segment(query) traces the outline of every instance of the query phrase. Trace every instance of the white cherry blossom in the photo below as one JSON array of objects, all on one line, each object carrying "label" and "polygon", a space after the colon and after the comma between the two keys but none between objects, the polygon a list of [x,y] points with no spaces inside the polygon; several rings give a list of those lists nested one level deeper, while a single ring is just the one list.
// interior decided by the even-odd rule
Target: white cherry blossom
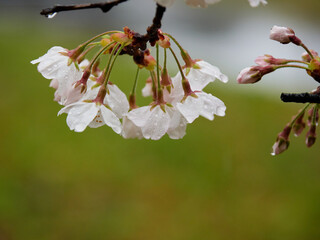
[{"label": "white cherry blossom", "polygon": [[108,90],[103,100],[103,104],[94,102],[89,102],[96,98],[99,92],[99,88],[95,88],[93,89],[89,88],[82,98],[78,101],[74,103],[68,105],[60,110],[58,114],[59,115],[63,113],[68,113],[67,122],[68,125],[71,130],[75,130],[76,132],[80,132],[84,131],[87,126],[92,128],[96,128],[101,126],[106,125],[112,128],[116,133],[120,134],[122,130],[121,123],[119,119],[123,117],[129,110],[129,104],[125,95],[115,84],[108,84]]},{"label": "white cherry blossom", "polygon": [[221,81],[225,83],[228,82],[228,78],[225,74],[221,73],[220,69],[218,67],[214,66],[209,63],[205,61],[201,60],[196,62],[196,68],[185,69],[184,71],[189,81],[191,87],[193,91],[200,91],[211,82],[214,82],[215,79],[219,79]]},{"label": "white cherry blossom", "polygon": [[170,126],[170,115],[172,110],[171,107],[164,105],[165,111],[161,109],[160,105],[153,106],[155,107],[150,106],[146,106],[134,109],[127,114],[127,118],[133,122],[133,124],[140,128],[142,132],[143,137],[147,139],[158,140],[165,135],[168,130]]},{"label": "white cherry blossom", "polygon": [[90,103],[86,102],[82,102],[80,101],[69,105],[61,109],[58,114],[59,115],[63,113],[68,113],[67,120],[67,125],[69,126],[70,130],[74,130],[76,132],[83,132],[86,128],[88,126],[92,128],[96,128],[106,124],[107,125],[112,128],[118,135],[121,131],[121,122],[113,112],[104,105],[93,102]]},{"label": "white cherry blossom", "polygon": [[136,138],[140,139],[144,137],[143,136],[141,128],[137,126],[126,116],[123,117],[122,126],[122,130],[121,135],[126,139],[132,138]]},{"label": "white cherry blossom", "polygon": [[[220,2],[220,0],[185,0],[186,4],[193,7],[206,7],[210,4],[214,4],[218,2]],[[169,7],[176,1],[174,0],[155,0],[157,3],[164,7]],[[249,5],[250,3],[251,7],[257,7],[260,3],[264,5],[268,3],[267,2],[266,0],[249,0]]]},{"label": "white cherry blossom", "polygon": [[196,92],[195,95],[197,96],[189,96],[182,102],[177,103],[176,107],[185,118],[186,119],[188,123],[192,123],[194,120],[200,116],[202,116],[210,120],[214,120],[214,115],[220,116],[224,116],[225,114],[226,107],[224,103],[219,99],[210,94],[200,91],[202,92]]}]

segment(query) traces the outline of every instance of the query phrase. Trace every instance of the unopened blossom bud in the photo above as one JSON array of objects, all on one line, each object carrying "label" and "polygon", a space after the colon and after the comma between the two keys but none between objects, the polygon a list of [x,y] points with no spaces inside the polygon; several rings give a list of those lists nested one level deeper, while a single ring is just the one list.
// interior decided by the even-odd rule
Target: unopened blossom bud
[{"label": "unopened blossom bud", "polygon": [[272,152],[271,155],[277,155],[283,152],[288,149],[289,145],[289,137],[291,130],[292,129],[290,125],[287,125],[283,130],[283,131],[279,133],[275,143],[274,144],[272,148]]},{"label": "unopened blossom bud", "polygon": [[103,38],[100,42],[100,45],[103,47],[105,47],[111,43],[112,41],[113,40],[109,37],[105,37],[107,38]]},{"label": "unopened blossom bud", "polygon": [[287,44],[291,42],[297,45],[299,45],[302,43],[300,39],[295,36],[295,32],[290,28],[277,26],[273,26],[270,32],[270,39],[277,41],[283,44]]},{"label": "unopened blossom bud", "polygon": [[313,77],[316,81],[320,83],[320,58],[318,57],[316,58],[311,60],[309,64],[309,69],[307,71],[308,74]]},{"label": "unopened blossom bud", "polygon": [[308,112],[307,122],[308,126],[311,126],[313,121],[314,113],[314,111],[316,111],[315,116],[315,124],[318,125],[319,117],[319,110],[317,107],[316,110],[314,106],[313,108],[311,108]]},{"label": "unopened blossom bud", "polygon": [[278,59],[273,57],[273,56],[266,54],[264,56],[260,56],[255,59],[255,63],[261,66],[274,65],[280,65],[288,63],[288,60],[286,59]]},{"label": "unopened blossom bud", "polygon": [[131,39],[124,33],[115,33],[111,35],[111,39],[119,43],[125,44],[129,44],[131,41]]},{"label": "unopened blossom bud", "polygon": [[[310,55],[308,54],[310,53],[304,52],[301,56],[302,60],[308,62],[310,62],[312,59]],[[310,50],[310,51],[313,56],[313,57],[317,57],[319,56],[317,52],[311,49]]]},{"label": "unopened blossom bud", "polygon": [[311,125],[311,126],[308,132],[307,131],[306,139],[306,143],[307,147],[312,147],[310,146],[314,145],[314,144],[316,140],[316,125]]},{"label": "unopened blossom bud", "polygon": [[170,39],[169,37],[165,36],[163,36],[163,40],[161,37],[158,42],[161,47],[164,48],[169,48],[171,46]]},{"label": "unopened blossom bud", "polygon": [[293,130],[294,134],[296,137],[300,135],[305,128],[306,124],[303,119],[304,117],[304,112],[303,114],[299,116],[297,120],[295,122],[293,126]]},{"label": "unopened blossom bud", "polygon": [[145,54],[144,57],[144,66],[147,68],[145,69],[152,71],[150,70],[154,70],[154,69],[157,64],[156,60],[154,58],[151,54]]},{"label": "unopened blossom bud", "polygon": [[255,83],[259,81],[264,75],[269,73],[275,70],[274,66],[272,65],[269,65],[265,66],[258,66],[248,67],[242,70],[239,74],[237,78],[238,83],[243,84],[251,83]]}]

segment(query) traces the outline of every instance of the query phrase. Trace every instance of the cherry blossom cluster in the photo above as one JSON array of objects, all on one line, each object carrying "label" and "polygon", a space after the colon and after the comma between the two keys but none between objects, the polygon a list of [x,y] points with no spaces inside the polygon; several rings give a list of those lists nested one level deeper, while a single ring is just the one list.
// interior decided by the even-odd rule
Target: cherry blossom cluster
[{"label": "cherry blossom cluster", "polygon": [[[185,0],[186,4],[193,7],[207,7],[209,3],[210,4],[214,4],[218,2],[220,2],[220,0]],[[168,7],[172,5],[175,1],[176,0],[155,0],[157,3],[165,7]],[[260,3],[264,5],[268,3],[267,2],[266,0],[248,0],[250,5],[253,7],[257,7]]]},{"label": "cherry blossom cluster", "polygon": [[[216,79],[225,83],[229,80],[226,75],[222,74],[218,68],[202,60],[193,60],[186,50],[182,48],[175,38],[169,34],[157,30],[149,47],[154,47],[156,53],[154,58],[149,49],[141,50],[143,36],[136,33],[127,27],[122,31],[114,31],[106,32],[94,37],[72,50],[61,47],[53,47],[45,54],[30,63],[38,64],[37,68],[44,78],[51,80],[50,86],[55,89],[54,100],[64,107],[59,111],[58,115],[67,113],[67,126],[76,132],[83,132],[87,127],[94,128],[106,125],[125,138],[143,138],[157,140],[166,134],[173,139],[180,139],[185,135],[187,124],[192,122],[200,116],[213,120],[215,115],[224,117],[226,108],[222,101],[213,95],[202,91],[205,87]],[[137,71],[133,80],[133,87],[131,93],[127,95],[121,91],[115,83],[120,80],[112,75],[113,67],[118,57],[124,54],[132,55],[134,62],[137,66]],[[150,77],[146,80],[146,84],[142,91],[142,95],[146,97],[151,96],[152,100],[148,106],[137,107],[136,91],[139,74],[142,70],[147,71]],[[174,77],[169,75],[167,67],[167,54],[168,50],[174,58],[179,71]],[[171,46],[171,41],[177,45],[184,63],[183,67],[180,63],[177,55]],[[163,65],[160,61],[160,50],[163,51]],[[91,59],[87,58],[92,55]]]},{"label": "cherry blossom cluster", "polygon": [[[275,58],[270,55],[259,56],[255,61],[257,65],[245,68],[240,73],[237,78],[238,83],[242,84],[259,82],[263,76],[276,70],[282,68],[298,68],[303,70],[316,81],[320,83],[320,58],[317,52],[309,48],[303,43],[301,39],[297,37],[292,29],[285,27],[274,26],[271,30],[270,35],[270,39],[277,41],[283,44],[287,44],[292,43],[303,48],[306,52],[302,53],[301,59],[293,59]],[[305,128],[306,124],[304,120],[304,116],[307,115],[307,125],[309,129],[306,135],[306,144],[308,148],[315,144],[316,136],[316,126],[318,125],[319,117],[318,111],[320,106],[317,102],[312,103],[312,100],[306,104],[304,108],[300,110],[298,114],[292,118],[292,119],[278,135],[275,143],[272,148],[272,155],[277,155],[285,151],[289,146],[289,137],[291,132],[293,131],[295,136],[299,136]],[[303,95],[312,96],[318,98],[320,97],[320,86],[317,89]],[[306,101],[301,101],[305,103]]]}]

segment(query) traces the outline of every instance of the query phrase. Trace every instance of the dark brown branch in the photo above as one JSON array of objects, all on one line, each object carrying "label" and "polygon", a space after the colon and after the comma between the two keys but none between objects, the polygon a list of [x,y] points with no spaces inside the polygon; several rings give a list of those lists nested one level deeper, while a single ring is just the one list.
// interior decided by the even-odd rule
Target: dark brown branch
[{"label": "dark brown branch", "polygon": [[112,8],[120,3],[128,1],[129,0],[115,0],[110,2],[96,3],[81,4],[75,5],[56,5],[52,8],[43,9],[40,14],[46,16],[56,13],[64,11],[68,11],[84,9],[99,8],[104,12],[107,12]]},{"label": "dark brown branch", "polygon": [[129,45],[124,48],[122,54],[127,54],[133,56],[134,61],[138,64],[143,65],[144,56],[144,52],[147,48],[147,45],[148,41],[153,47],[155,45],[156,41],[158,41],[159,40],[158,31],[161,27],[161,22],[166,8],[161,6],[162,5],[157,4],[156,12],[153,21],[152,25],[147,28],[147,33],[144,35],[138,34],[140,33],[135,33],[134,35],[132,44]]},{"label": "dark brown branch", "polygon": [[320,95],[317,93],[282,93],[280,98],[283,102],[287,102],[304,103],[320,103]]}]

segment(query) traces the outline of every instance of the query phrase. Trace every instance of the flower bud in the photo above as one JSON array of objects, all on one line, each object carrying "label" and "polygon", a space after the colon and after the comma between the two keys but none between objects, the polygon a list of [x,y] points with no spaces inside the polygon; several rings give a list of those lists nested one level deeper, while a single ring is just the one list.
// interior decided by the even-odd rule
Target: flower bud
[{"label": "flower bud", "polygon": [[309,69],[307,71],[308,74],[313,77],[316,81],[320,83],[320,58],[318,57],[316,58],[311,60],[309,64]]},{"label": "flower bud", "polygon": [[163,40],[161,37],[158,42],[161,47],[164,48],[169,48],[171,46],[170,39],[169,37],[165,36],[163,36]]},{"label": "flower bud", "polygon": [[128,36],[124,33],[115,33],[111,35],[112,40],[113,40],[119,43],[129,43],[131,41]]},{"label": "flower bud", "polygon": [[315,109],[315,107],[314,107],[310,109],[309,109],[308,113],[307,122],[308,126],[311,126],[313,121],[314,114],[314,110],[315,112],[316,111],[315,115],[315,124],[318,125],[319,117],[319,110],[317,107],[316,110]]},{"label": "flower bud", "polygon": [[[305,53],[302,53],[301,57],[303,61],[310,62],[312,60],[310,56],[307,52],[303,52]],[[315,51],[311,49],[310,50],[311,54],[315,57],[318,57],[318,53]]]},{"label": "flower bud", "polygon": [[238,83],[240,84],[255,83],[259,81],[264,75],[269,73],[275,70],[276,69],[272,66],[274,65],[269,65],[265,66],[258,66],[248,67],[242,70],[239,74],[237,78]]},{"label": "flower bud", "polygon": [[301,40],[295,36],[295,32],[290,28],[277,26],[273,26],[270,32],[270,39],[277,41],[283,44],[287,44],[291,42],[297,45],[299,45],[301,44]]},{"label": "flower bud", "polygon": [[107,37],[103,38],[100,42],[100,45],[103,47],[105,47],[111,43],[112,41],[113,40],[109,37]]},{"label": "flower bud", "polygon": [[292,126],[288,125],[283,129],[283,131],[279,133],[275,143],[274,144],[272,148],[272,152],[271,155],[277,155],[283,152],[288,149],[289,145],[289,136],[291,131],[291,127]]},{"label": "flower bud", "polygon": [[306,124],[303,119],[304,115],[304,112],[302,115],[298,117],[298,118],[295,122],[293,126],[293,130],[294,134],[296,137],[300,135],[305,128]]},{"label": "flower bud", "polygon": [[157,64],[157,63],[153,56],[147,51],[144,55],[144,59],[143,62],[146,69],[152,71],[150,70],[154,70],[154,69]]},{"label": "flower bud", "polygon": [[264,56],[260,56],[256,58],[255,63],[261,66],[274,65],[278,65],[287,64],[288,62],[288,60],[286,59],[278,59],[273,57],[273,56],[266,54]]},{"label": "flower bud", "polygon": [[314,144],[316,140],[316,125],[311,125],[311,126],[308,132],[307,131],[306,139],[306,143],[307,147],[312,147],[310,146],[314,145]]}]

